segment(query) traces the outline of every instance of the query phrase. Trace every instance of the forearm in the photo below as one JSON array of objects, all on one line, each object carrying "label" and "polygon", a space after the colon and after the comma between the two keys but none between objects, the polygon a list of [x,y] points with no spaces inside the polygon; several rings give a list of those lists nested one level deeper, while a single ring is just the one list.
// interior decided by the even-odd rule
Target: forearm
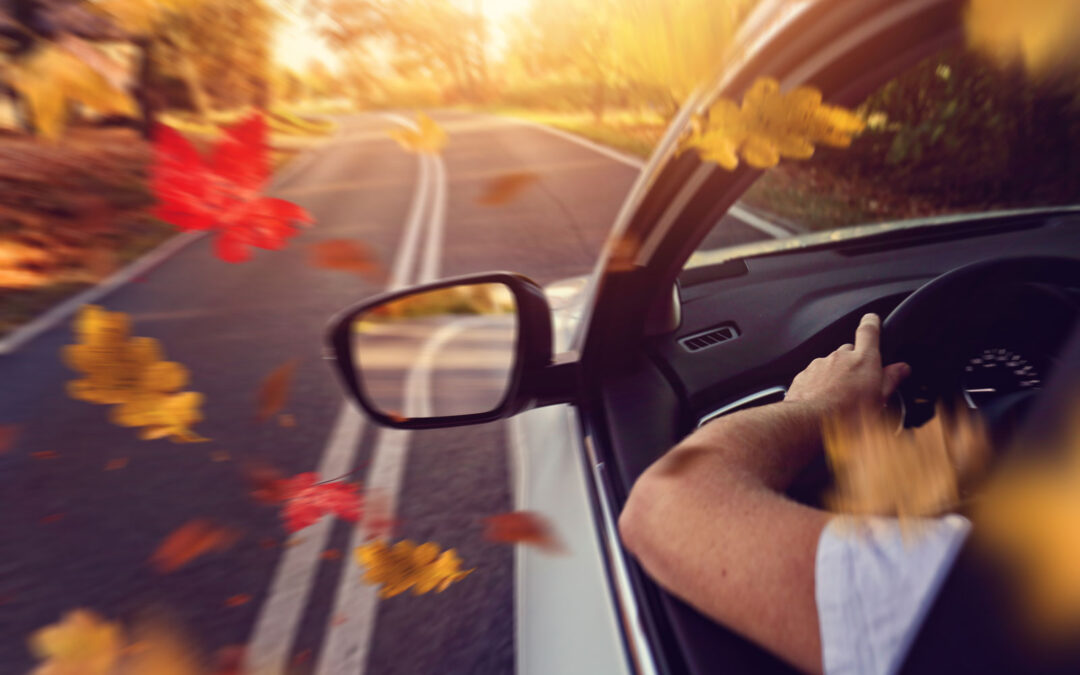
[{"label": "forearm", "polygon": [[786,401],[742,411],[720,418],[695,431],[649,469],[662,474],[684,471],[707,475],[723,474],[728,480],[745,481],[779,492],[786,490],[798,474],[821,450],[820,411],[806,403]]},{"label": "forearm", "polygon": [[634,487],[619,523],[625,543],[648,572],[663,586],[717,620],[764,645],[807,672],[819,669],[816,608],[813,595],[813,562],[818,537],[828,515],[788,500],[781,492],[820,447],[817,416],[809,405],[785,402],[732,414],[696,431],[646,471]]}]

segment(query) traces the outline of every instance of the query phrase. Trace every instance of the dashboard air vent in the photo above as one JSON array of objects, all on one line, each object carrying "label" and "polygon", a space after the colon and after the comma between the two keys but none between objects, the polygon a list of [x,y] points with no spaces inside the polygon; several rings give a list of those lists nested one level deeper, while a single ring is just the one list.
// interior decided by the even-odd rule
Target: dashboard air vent
[{"label": "dashboard air vent", "polygon": [[696,352],[738,337],[739,334],[735,324],[727,324],[710,329],[706,331],[679,339],[679,343],[689,352]]}]

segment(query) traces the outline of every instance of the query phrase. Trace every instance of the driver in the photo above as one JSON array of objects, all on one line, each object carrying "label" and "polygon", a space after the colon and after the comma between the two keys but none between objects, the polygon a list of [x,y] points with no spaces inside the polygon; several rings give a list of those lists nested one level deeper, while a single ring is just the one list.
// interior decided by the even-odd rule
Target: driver
[{"label": "driver", "polygon": [[863,674],[897,672],[971,526],[958,514],[928,520],[916,539],[902,537],[897,519],[872,518],[864,536],[852,537],[841,516],[794,502],[784,494],[801,470],[821,451],[820,420],[850,414],[866,404],[881,407],[911,370],[904,362],[883,367],[879,349],[880,317],[867,313],[857,329],[854,344],[844,344],[826,358],[818,358],[796,376],[782,402],[731,413],[698,429],[648,468],[634,485],[618,524],[625,545],[659,584],[717,621],[756,642],[806,673]]}]

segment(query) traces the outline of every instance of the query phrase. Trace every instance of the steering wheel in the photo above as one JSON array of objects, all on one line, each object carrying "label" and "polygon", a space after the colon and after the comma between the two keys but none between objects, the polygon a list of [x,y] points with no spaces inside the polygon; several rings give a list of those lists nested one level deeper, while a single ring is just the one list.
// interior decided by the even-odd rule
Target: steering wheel
[{"label": "steering wheel", "polygon": [[[1000,319],[1001,309],[1022,301],[1022,293],[1036,284],[1059,288],[1080,286],[1080,259],[1047,256],[1001,258],[983,261],[956,268],[928,282],[909,296],[889,314],[883,323],[881,341],[883,364],[904,361],[912,366],[912,373],[898,390],[905,427],[919,426],[933,416],[938,401],[961,397],[957,361],[963,362],[965,349],[977,335],[984,338]],[[988,407],[979,406],[996,440],[1002,440],[1019,421],[1038,389],[1033,388],[1003,396]]]}]

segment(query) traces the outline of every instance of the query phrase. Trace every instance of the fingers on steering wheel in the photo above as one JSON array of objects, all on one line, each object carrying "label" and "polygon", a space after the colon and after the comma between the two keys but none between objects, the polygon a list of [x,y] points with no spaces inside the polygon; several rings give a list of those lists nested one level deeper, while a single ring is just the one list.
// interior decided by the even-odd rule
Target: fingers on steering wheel
[{"label": "fingers on steering wheel", "polygon": [[879,316],[871,313],[863,316],[857,329],[855,337],[854,351],[861,353],[871,353],[880,355],[879,348],[881,320]]},{"label": "fingers on steering wheel", "polygon": [[885,367],[882,373],[882,396],[883,400],[887,399],[894,393],[901,383],[911,372],[911,368],[907,363],[901,362],[897,362]]}]

